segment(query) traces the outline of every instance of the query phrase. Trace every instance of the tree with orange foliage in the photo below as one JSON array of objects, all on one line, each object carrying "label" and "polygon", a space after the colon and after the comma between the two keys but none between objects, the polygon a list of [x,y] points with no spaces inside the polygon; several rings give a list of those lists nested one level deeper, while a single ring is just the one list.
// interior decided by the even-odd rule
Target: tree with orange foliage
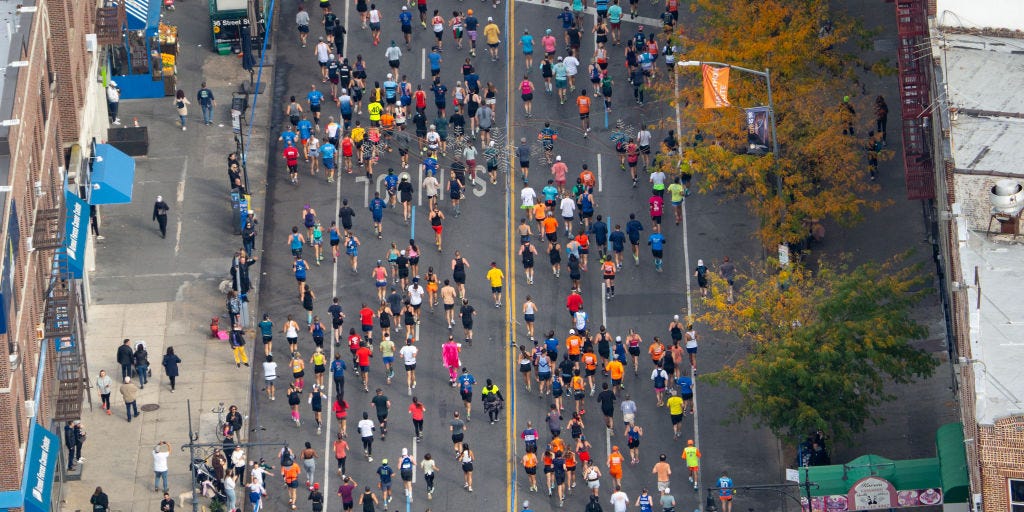
[{"label": "tree with orange foliage", "polygon": [[[676,37],[675,44],[687,50],[680,60],[716,61],[754,69],[770,69],[780,155],[746,155],[745,108],[768,104],[765,80],[754,75],[732,71],[728,91],[731,107],[703,109],[703,89],[699,68],[677,69],[682,86],[672,105],[679,105],[684,125],[703,131],[703,142],[685,145],[682,155],[659,160],[665,170],[689,166],[701,179],[697,189],[723,191],[734,197],[741,197],[762,222],[758,235],[765,247],[771,249],[781,242],[798,243],[808,236],[807,221],[828,219],[845,226],[859,221],[865,208],[880,208],[884,203],[871,197],[879,188],[869,180],[865,148],[867,128],[858,132],[856,127],[869,125],[870,115],[853,120],[855,134],[846,133],[848,111],[842,107],[842,98],[855,90],[851,57],[834,50],[850,35],[853,23],[837,23],[839,27],[822,32],[822,22],[829,17],[826,0],[760,0],[756,2],[722,2],[718,0],[694,0],[692,7],[700,17],[696,27]],[[776,192],[776,176],[782,175],[782,195]],[[862,111],[868,111],[869,98],[853,98],[863,102]],[[662,88],[661,94],[671,96],[671,91]]]}]

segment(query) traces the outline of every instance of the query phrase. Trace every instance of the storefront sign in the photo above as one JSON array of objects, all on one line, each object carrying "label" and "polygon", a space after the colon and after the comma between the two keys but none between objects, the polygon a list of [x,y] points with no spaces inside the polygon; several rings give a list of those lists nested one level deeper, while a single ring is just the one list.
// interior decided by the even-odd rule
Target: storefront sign
[{"label": "storefront sign", "polygon": [[90,210],[87,203],[76,194],[69,190],[65,190],[65,203],[66,211],[64,247],[68,261],[69,268],[74,278],[78,279],[83,278],[86,241]]},{"label": "storefront sign", "polygon": [[24,501],[24,509],[28,512],[49,512],[51,508],[52,486],[60,444],[57,436],[36,423],[32,423],[28,445],[29,451],[27,456],[23,481]]},{"label": "storefront sign", "polygon": [[[839,495],[817,496],[812,498],[810,512],[850,512],[862,510],[892,509],[939,505],[943,503],[942,489],[938,488],[905,490],[896,490],[890,482],[879,477],[866,477],[853,485],[847,495]],[[800,498],[803,505],[803,510],[808,510],[806,498]]]}]

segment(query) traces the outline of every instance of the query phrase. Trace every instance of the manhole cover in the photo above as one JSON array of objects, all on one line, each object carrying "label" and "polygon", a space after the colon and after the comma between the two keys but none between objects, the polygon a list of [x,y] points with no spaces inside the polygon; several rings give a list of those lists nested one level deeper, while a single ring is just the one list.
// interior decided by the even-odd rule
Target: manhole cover
[{"label": "manhole cover", "polygon": [[157,404],[145,404],[141,406],[140,407],[141,411],[146,412],[151,412],[157,410],[160,406]]}]

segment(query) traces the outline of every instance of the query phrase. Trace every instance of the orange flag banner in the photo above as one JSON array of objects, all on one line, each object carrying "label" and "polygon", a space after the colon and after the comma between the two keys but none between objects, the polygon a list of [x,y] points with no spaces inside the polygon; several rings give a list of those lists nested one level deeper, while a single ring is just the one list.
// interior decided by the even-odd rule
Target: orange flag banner
[{"label": "orange flag banner", "polygon": [[704,92],[704,108],[719,108],[731,106],[727,95],[728,91],[729,73],[730,69],[727,67],[716,67],[703,63],[702,68]]}]

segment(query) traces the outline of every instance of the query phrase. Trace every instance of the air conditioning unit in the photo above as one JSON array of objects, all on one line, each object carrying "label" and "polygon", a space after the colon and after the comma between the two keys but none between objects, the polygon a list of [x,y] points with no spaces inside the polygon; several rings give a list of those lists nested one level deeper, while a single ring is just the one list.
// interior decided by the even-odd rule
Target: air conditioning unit
[{"label": "air conditioning unit", "polygon": [[96,51],[98,45],[97,34],[93,33],[85,34],[85,45],[86,51],[91,53]]},{"label": "air conditioning unit", "polygon": [[24,404],[26,416],[31,418],[36,416],[36,402],[33,400],[25,400]]}]

